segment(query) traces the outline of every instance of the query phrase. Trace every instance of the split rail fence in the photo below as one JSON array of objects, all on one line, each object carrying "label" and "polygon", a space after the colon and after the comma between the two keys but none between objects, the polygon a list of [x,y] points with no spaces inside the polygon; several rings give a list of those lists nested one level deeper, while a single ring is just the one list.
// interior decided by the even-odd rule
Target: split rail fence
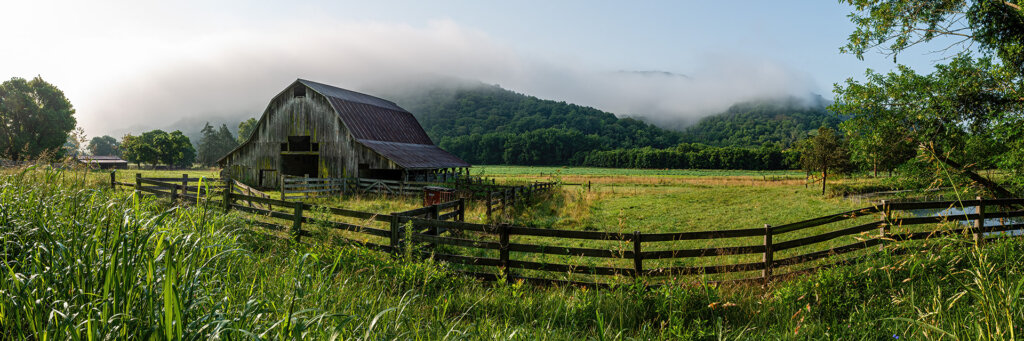
[{"label": "split rail fence", "polygon": [[[622,278],[643,277],[653,284],[682,280],[767,282],[773,279],[809,272],[822,268],[850,263],[883,249],[883,244],[955,234],[968,236],[982,244],[986,239],[1019,236],[1024,228],[1024,199],[981,199],[960,201],[892,202],[782,225],[769,225],[753,228],[658,233],[585,231],[465,222],[465,200],[461,199],[408,211],[382,214],[319,206],[238,193],[230,180],[221,190],[224,209],[253,213],[264,218],[252,220],[254,225],[290,232],[296,239],[310,234],[303,224],[314,224],[343,232],[345,238],[369,248],[396,253],[413,253],[421,257],[451,263],[456,271],[487,280],[506,279],[545,283],[604,285]],[[192,181],[184,179],[157,180],[137,178],[133,187],[142,192],[171,196],[188,197],[186,193],[212,194],[194,186],[177,187]],[[259,204],[266,208],[254,207],[243,202]]]}]

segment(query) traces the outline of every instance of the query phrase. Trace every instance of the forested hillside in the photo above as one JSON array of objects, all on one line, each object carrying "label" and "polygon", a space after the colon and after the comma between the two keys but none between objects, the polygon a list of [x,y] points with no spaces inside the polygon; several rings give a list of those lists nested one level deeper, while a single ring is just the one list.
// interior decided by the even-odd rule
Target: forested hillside
[{"label": "forested hillside", "polygon": [[819,96],[812,99],[803,99],[792,97],[783,99],[750,101],[735,104],[723,113],[704,118],[696,124],[684,130],[685,141],[693,143],[701,143],[714,146],[758,147],[767,143],[779,143],[783,146],[789,146],[794,142],[806,137],[808,133],[822,126],[837,128],[840,121],[838,116],[827,111],[826,107],[829,103]]},{"label": "forested hillside", "polygon": [[[835,127],[840,120],[825,111],[825,100],[818,98],[810,101],[796,98],[755,101],[736,104],[723,113],[706,118],[683,132],[664,129],[637,119],[620,117],[594,108],[542,99],[513,92],[494,85],[448,85],[424,87],[430,90],[392,96],[400,105],[414,113],[433,141],[443,148],[474,164],[567,165],[585,165],[609,167],[648,168],[682,167],[687,168],[774,169],[791,167],[793,163],[784,160],[782,150],[822,125]],[[675,156],[679,150],[685,150],[686,160]],[[763,159],[771,159],[769,163],[759,164]]]},{"label": "forested hillside", "polygon": [[397,97],[399,104],[414,113],[435,143],[447,150],[474,164],[534,164],[538,165],[567,164],[573,156],[580,152],[620,148],[652,147],[663,148],[674,146],[681,141],[681,134],[656,127],[635,119],[617,117],[613,114],[596,109],[563,102],[544,100],[503,89],[497,86],[478,85],[461,87],[440,86],[416,95]]}]

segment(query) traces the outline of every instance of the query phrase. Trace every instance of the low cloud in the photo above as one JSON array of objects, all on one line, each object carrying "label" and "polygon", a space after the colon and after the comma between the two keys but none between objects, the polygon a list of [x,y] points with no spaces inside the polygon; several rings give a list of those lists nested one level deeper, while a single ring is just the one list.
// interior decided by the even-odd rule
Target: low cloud
[{"label": "low cloud", "polygon": [[450,78],[484,82],[538,97],[591,106],[621,115],[644,117],[654,122],[674,126],[723,110],[737,101],[794,95],[802,96],[818,90],[812,77],[779,63],[743,56],[708,55],[690,70],[667,70],[683,74],[644,70],[603,70],[574,61],[559,62],[522,54],[480,32],[449,21],[437,21],[421,27],[383,23],[344,23],[292,24],[264,29],[217,33],[198,40],[186,40],[148,64],[77,91],[75,102],[80,123],[90,135],[115,134],[173,126],[182,122],[223,121],[231,125],[241,119],[260,115],[271,98],[297,77],[376,94],[392,93],[427,84],[433,79]]}]

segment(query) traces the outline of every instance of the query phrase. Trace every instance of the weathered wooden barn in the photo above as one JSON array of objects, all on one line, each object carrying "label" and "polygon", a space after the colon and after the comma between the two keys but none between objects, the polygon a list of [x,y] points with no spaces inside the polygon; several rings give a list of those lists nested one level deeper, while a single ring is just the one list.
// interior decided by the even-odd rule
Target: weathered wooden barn
[{"label": "weathered wooden barn", "polygon": [[414,116],[394,103],[380,98],[302,79],[298,79],[271,100],[248,139],[218,161],[227,176],[252,186],[263,187],[278,187],[281,175],[304,176],[326,178],[354,177],[421,181],[466,171],[471,165],[434,145]]}]

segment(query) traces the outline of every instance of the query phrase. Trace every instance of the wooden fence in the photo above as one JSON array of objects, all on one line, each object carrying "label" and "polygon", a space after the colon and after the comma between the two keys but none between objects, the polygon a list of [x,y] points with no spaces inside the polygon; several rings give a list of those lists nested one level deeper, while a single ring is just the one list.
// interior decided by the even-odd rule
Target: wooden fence
[{"label": "wooden fence", "polygon": [[282,175],[280,182],[281,200],[308,198],[313,196],[344,194],[348,186],[346,178],[320,178],[298,177]]},{"label": "wooden fence", "polygon": [[[311,234],[302,225],[310,223],[344,232],[345,238],[370,248],[396,253],[409,253],[450,263],[458,271],[483,279],[520,279],[531,282],[601,285],[614,281],[616,277],[643,277],[653,284],[687,278],[705,281],[745,281],[764,282],[855,261],[881,249],[883,244],[954,234],[969,235],[976,243],[984,243],[986,239],[1021,235],[1024,225],[1024,199],[981,199],[961,201],[892,202],[782,225],[765,225],[753,228],[651,233],[565,230],[495,224],[465,223],[465,199],[402,212],[382,214],[319,206],[235,193],[233,182],[229,182],[222,198],[224,208],[253,213],[264,218],[252,220],[255,225],[289,232],[297,239]],[[173,196],[178,179],[173,183],[136,178],[135,188],[142,192]],[[912,210],[933,210],[923,216],[908,215]],[[265,209],[245,205],[240,202],[264,204]],[[331,217],[361,219],[357,222],[343,221]]]},{"label": "wooden fence", "polygon": [[515,205],[515,203],[523,198],[530,199],[536,194],[540,192],[548,191],[554,188],[555,183],[551,182],[541,183],[536,182],[523,186],[507,186],[499,191],[487,191],[485,201],[486,213],[486,217],[490,220],[494,211],[500,210],[504,211],[508,207]]}]

